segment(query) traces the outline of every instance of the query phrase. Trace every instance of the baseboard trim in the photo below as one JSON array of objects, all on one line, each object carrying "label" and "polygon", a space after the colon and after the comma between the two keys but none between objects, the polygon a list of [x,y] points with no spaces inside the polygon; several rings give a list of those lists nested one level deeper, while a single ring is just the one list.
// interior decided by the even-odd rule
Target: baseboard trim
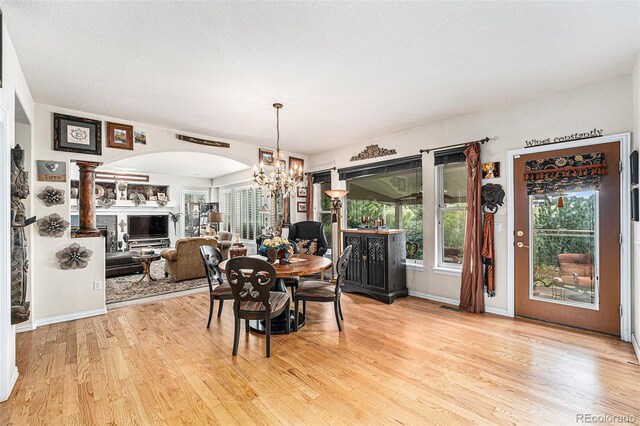
[{"label": "baseboard trim", "polygon": [[16,331],[17,333],[32,331],[41,326],[49,325],[59,323],[75,320],[106,314],[107,311],[105,307],[97,309],[84,311],[49,317],[41,319],[33,320],[30,324],[26,324],[22,326],[16,326]]},{"label": "baseboard trim", "polygon": [[633,332],[631,335],[631,342],[635,353],[639,363],[640,363],[640,344],[638,340],[636,335]]},{"label": "baseboard trim", "polygon": [[[409,296],[412,296],[433,301],[447,304],[455,306],[459,306],[459,300],[429,294],[417,291],[409,290]],[[508,310],[502,308],[498,308],[487,306],[485,306],[485,312],[498,315],[510,317]]]},{"label": "baseboard trim", "polygon": [[[19,374],[18,369],[18,368],[14,366],[14,368],[8,383],[8,386],[6,390],[0,390],[0,402],[4,402],[4,401],[8,400],[18,379]],[[4,395],[3,392],[7,392]]]}]

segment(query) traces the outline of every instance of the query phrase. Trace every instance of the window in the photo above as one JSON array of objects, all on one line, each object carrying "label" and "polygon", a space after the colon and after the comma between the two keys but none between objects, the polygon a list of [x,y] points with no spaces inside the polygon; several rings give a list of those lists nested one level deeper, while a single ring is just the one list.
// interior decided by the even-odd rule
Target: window
[{"label": "window", "polygon": [[319,221],[323,224],[323,228],[326,239],[327,239],[328,247],[332,247],[332,235],[331,208],[331,198],[325,194],[325,190],[326,191],[331,189],[331,182],[324,182],[319,184],[320,188],[320,207],[318,215],[319,215]]},{"label": "window", "polygon": [[221,205],[220,209],[223,215],[223,221],[220,225],[220,229],[225,231],[232,232],[232,225],[231,221],[232,215],[231,209],[232,205],[231,201],[232,193],[231,189],[221,190],[220,195]]},{"label": "window", "polygon": [[236,218],[235,225],[235,232],[239,235],[241,239],[254,241],[260,233],[262,225],[262,219],[260,216],[260,211],[263,205],[263,201],[262,189],[258,188],[241,188],[234,191],[235,203],[235,214]]},{"label": "window", "polygon": [[184,217],[183,215],[184,235],[186,237],[199,235],[200,229],[200,203],[205,203],[209,202],[209,191],[203,190],[185,190],[183,193]]},{"label": "window", "polygon": [[466,190],[467,182],[466,163],[456,162],[436,166],[437,176],[437,199],[438,242],[437,263],[438,267],[454,269],[461,269],[463,259],[467,196]]},{"label": "window", "polygon": [[414,160],[412,167],[399,170],[384,170],[386,172],[353,177],[347,180],[347,187],[349,191],[346,204],[347,228],[354,228],[362,227],[372,219],[382,219],[388,228],[404,229],[406,233],[407,245],[407,259],[417,261],[423,260],[423,227],[422,174],[421,161],[416,164]]}]

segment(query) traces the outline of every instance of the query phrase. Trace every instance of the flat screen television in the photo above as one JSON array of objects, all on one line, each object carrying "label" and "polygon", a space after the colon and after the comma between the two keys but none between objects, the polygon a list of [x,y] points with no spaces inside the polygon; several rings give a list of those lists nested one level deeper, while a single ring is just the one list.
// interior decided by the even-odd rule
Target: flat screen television
[{"label": "flat screen television", "polygon": [[127,228],[130,239],[156,238],[168,238],[168,215],[129,215],[128,218],[128,228]]}]

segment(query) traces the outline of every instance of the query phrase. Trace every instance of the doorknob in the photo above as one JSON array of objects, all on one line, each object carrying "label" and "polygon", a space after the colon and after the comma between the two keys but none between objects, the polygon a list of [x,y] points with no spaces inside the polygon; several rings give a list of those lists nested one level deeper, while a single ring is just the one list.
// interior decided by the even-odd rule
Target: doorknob
[{"label": "doorknob", "polygon": [[522,237],[524,234],[524,232],[520,230],[516,232],[516,234],[518,237]]},{"label": "doorknob", "polygon": [[518,243],[516,244],[518,248],[529,248],[529,246],[524,244],[525,243],[520,242],[516,242]]}]

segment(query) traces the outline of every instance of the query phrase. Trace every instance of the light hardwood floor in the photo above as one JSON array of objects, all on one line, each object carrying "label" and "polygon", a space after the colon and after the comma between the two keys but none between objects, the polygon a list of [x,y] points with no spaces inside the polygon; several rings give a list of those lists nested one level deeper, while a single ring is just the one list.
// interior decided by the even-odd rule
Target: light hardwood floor
[{"label": "light hardwood floor", "polygon": [[391,423],[414,424],[575,424],[577,413],[633,415],[640,420],[640,370],[630,345],[605,336],[559,327],[490,315],[473,315],[443,310],[437,304],[414,298],[399,299],[389,306],[358,295],[344,294],[345,332],[338,333],[331,304],[308,303],[309,322],[299,333],[272,337],[272,358],[264,358],[264,336],[242,333],[238,357],[231,357],[233,326],[230,306],[225,306],[223,317],[206,330],[207,293],[112,310],[104,316],[42,327],[17,336],[17,357],[20,376],[10,400],[0,405],[0,424],[252,424]]}]

